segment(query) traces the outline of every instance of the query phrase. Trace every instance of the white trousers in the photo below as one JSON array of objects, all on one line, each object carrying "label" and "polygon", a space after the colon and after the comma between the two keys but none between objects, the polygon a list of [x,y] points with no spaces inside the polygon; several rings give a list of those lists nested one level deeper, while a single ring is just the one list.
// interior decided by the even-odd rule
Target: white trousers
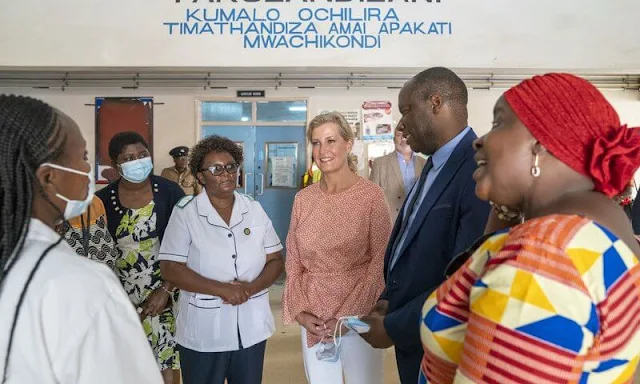
[{"label": "white trousers", "polygon": [[351,331],[343,335],[339,347],[339,358],[335,363],[317,360],[316,352],[321,344],[316,344],[312,348],[307,347],[307,333],[305,328],[301,326],[301,336],[304,365],[308,384],[362,384],[383,384],[383,376],[384,350],[375,349],[368,344],[355,332]]}]

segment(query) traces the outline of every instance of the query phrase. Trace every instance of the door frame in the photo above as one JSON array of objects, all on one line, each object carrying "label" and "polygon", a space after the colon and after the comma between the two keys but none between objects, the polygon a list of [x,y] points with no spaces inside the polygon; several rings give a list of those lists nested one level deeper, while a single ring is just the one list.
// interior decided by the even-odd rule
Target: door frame
[{"label": "door frame", "polygon": [[[196,96],[194,102],[194,108],[196,131],[195,139],[197,144],[202,138],[202,127],[206,126],[297,126],[304,125],[305,129],[305,169],[308,169],[312,161],[312,150],[311,145],[306,138],[306,133],[311,117],[316,115],[310,113],[310,102],[309,97],[280,97],[258,98],[242,98],[227,96]],[[289,101],[305,101],[307,106],[306,117],[306,121],[302,122],[262,122],[256,121],[257,113],[257,102],[286,102]],[[212,122],[206,121],[202,121],[202,103],[207,101],[216,102],[252,102],[251,120],[247,121],[218,121]]]},{"label": "door frame", "polygon": [[[287,97],[255,98],[243,98],[215,96],[210,97],[206,96],[195,97],[195,108],[196,142],[200,141],[202,137],[201,127],[204,126],[292,126],[298,126],[303,125],[306,127],[310,120],[309,97]],[[305,101],[307,106],[306,119],[304,122],[299,121],[295,122],[262,122],[256,120],[257,114],[257,102],[294,102],[296,101]],[[251,102],[252,106],[251,119],[247,121],[217,121],[213,122],[207,121],[202,121],[202,102]]]}]

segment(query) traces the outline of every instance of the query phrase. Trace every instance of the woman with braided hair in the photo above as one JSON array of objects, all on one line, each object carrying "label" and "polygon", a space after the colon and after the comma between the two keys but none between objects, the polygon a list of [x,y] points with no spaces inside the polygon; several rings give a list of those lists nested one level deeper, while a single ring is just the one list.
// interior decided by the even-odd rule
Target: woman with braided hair
[{"label": "woman with braided hair", "polygon": [[93,173],[87,159],[86,143],[77,125],[68,116],[40,101],[27,97],[0,95],[0,383],[92,383],[118,383],[133,384],[162,383],[137,315],[115,276],[107,267],[78,256],[53,229],[60,223],[82,214],[93,199]]}]

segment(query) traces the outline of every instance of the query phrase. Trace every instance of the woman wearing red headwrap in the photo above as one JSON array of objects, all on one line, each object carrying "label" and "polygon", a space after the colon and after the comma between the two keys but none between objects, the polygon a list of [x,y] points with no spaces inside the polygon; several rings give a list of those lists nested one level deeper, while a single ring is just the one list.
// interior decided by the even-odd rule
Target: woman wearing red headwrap
[{"label": "woman wearing red headwrap", "polygon": [[421,381],[431,383],[630,383],[640,355],[640,266],[636,257],[640,251],[625,213],[611,198],[623,190],[640,164],[640,130],[620,125],[617,114],[599,91],[585,80],[564,73],[533,77],[508,91],[496,103],[492,130],[474,143],[478,168],[474,174],[477,196],[493,203],[502,219],[523,219],[522,224],[487,236],[465,255],[451,265],[450,278],[429,297],[424,306],[421,333],[425,353],[421,369]]}]

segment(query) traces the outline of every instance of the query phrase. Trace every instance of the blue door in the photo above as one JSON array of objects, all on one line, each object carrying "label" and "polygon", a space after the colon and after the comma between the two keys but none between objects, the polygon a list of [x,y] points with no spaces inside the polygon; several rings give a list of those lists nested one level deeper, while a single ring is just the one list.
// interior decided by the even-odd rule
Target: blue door
[{"label": "blue door", "polygon": [[[284,246],[288,231],[294,196],[300,188],[302,177],[306,169],[306,147],[305,136],[306,114],[306,101],[282,102],[284,101],[270,102],[255,102],[252,109],[249,102],[202,102],[201,130],[203,138],[213,135],[225,136],[238,144],[243,148],[244,159],[238,179],[238,191],[247,194],[260,203],[271,220]],[[233,122],[232,126],[223,122]]]},{"label": "blue door", "polygon": [[288,231],[294,197],[300,187],[301,180],[305,169],[305,126],[257,126],[256,131],[256,160],[255,167],[256,183],[255,192],[256,200],[259,201],[272,221],[275,229],[281,240],[285,242]]}]

